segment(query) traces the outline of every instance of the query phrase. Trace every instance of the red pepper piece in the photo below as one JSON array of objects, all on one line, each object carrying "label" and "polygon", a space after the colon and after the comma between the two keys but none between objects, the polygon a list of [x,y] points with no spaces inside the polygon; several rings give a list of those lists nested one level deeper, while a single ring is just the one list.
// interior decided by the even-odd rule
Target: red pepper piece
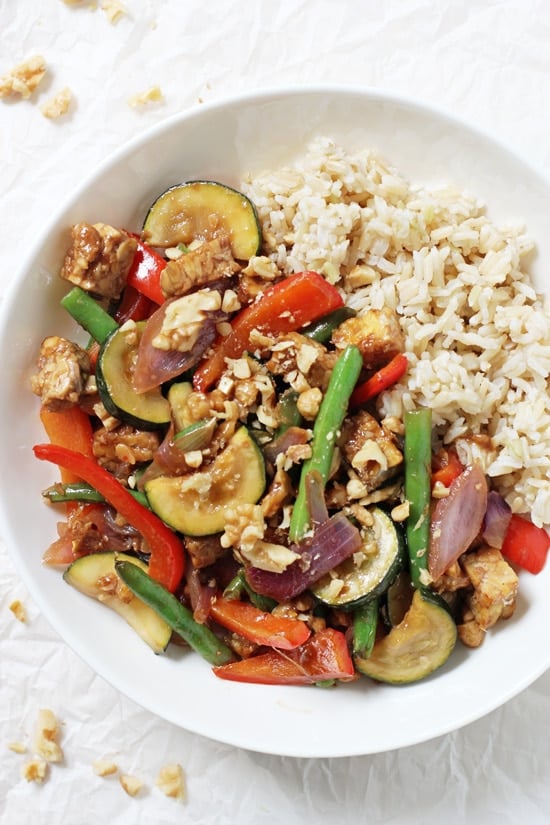
[{"label": "red pepper piece", "polygon": [[357,387],[352,394],[350,400],[350,406],[353,410],[359,408],[385,390],[397,383],[407,370],[408,362],[406,355],[399,353],[386,365],[376,372],[368,379]]},{"label": "red pepper piece", "polygon": [[200,364],[193,376],[193,383],[196,390],[206,392],[220,376],[225,366],[225,358],[238,358],[249,348],[251,331],[256,329],[265,334],[278,334],[297,330],[343,305],[343,300],[337,289],[316,272],[306,271],[284,279],[266,290],[261,297],[239,312],[231,322],[232,331],[226,336],[218,338],[214,343],[212,355]]},{"label": "red pepper piece", "polygon": [[518,515],[514,513],[510,520],[501,551],[504,557],[533,574],[540,573],[545,564],[550,544],[550,538],[545,529],[537,526]]},{"label": "red pepper piece", "polygon": [[356,676],[344,633],[332,628],[326,628],[314,634],[300,647],[283,653],[277,650],[271,650],[263,654],[225,665],[212,668],[214,674],[220,678],[233,681],[253,683],[285,685],[307,685],[322,681],[336,679],[350,682]]},{"label": "red pepper piece", "polygon": [[161,289],[160,282],[161,271],[166,267],[166,260],[159,255],[156,251],[140,240],[138,236],[132,233],[128,233],[137,240],[137,248],[132,265],[127,277],[127,283],[159,305],[165,301],[165,297]]},{"label": "red pepper piece", "polygon": [[449,488],[453,481],[461,475],[465,468],[460,461],[456,452],[454,449],[446,449],[442,448],[434,458],[432,465],[432,472],[431,481],[432,489],[436,482],[439,482]]},{"label": "red pepper piece", "polygon": [[299,647],[309,638],[311,632],[305,622],[300,620],[286,617],[279,617],[259,609],[247,602],[226,599],[217,596],[212,602],[210,609],[210,614],[219,624],[228,629],[259,645],[289,650]]},{"label": "red pepper piece", "polygon": [[137,322],[148,318],[152,312],[158,306],[153,301],[133,286],[127,283],[123,293],[121,301],[114,316],[116,321],[121,325],[128,320],[133,320]]},{"label": "red pepper piece", "polygon": [[119,481],[93,459],[65,447],[49,444],[39,444],[32,448],[37,459],[49,461],[75,473],[101,493],[107,501],[134,527],[143,535],[151,552],[149,564],[149,575],[173,593],[181,582],[185,567],[185,561],[182,541],[156,515],[137,502]]},{"label": "red pepper piece", "polygon": [[[69,408],[55,411],[49,410],[42,406],[40,410],[40,420],[51,443],[60,446],[70,448],[76,452],[91,457],[93,453],[93,434],[91,422],[89,417],[78,405]],[[71,483],[82,479],[79,475],[61,467],[61,477],[63,482]]]}]

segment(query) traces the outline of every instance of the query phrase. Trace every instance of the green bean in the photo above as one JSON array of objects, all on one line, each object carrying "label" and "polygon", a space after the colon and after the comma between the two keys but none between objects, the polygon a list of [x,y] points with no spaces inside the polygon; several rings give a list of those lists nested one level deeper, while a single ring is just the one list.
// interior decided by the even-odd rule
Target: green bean
[{"label": "green bean", "polygon": [[405,465],[405,496],[409,503],[409,514],[406,526],[406,530],[410,564],[411,579],[414,586],[419,587],[427,584],[427,576],[430,533],[431,471],[431,438],[432,422],[431,409],[424,408],[405,412],[405,433],[404,459]]},{"label": "green bean", "polygon": [[348,346],[339,357],[333,369],[328,387],[321,404],[313,429],[313,435],[311,444],[312,456],[303,463],[300,477],[299,488],[291,518],[289,533],[291,541],[300,541],[310,528],[310,520],[307,503],[306,477],[311,470],[318,470],[325,485],[330,473],[334,450],[347,409],[348,401],[358,379],[362,366],[362,355],[356,346]]},{"label": "green bean", "polygon": [[[58,503],[70,501],[79,501],[105,503],[105,498],[95,488],[84,482],[73,482],[71,483],[57,483],[49,487],[42,491],[43,496],[53,503]],[[149,507],[148,501],[146,496],[143,492],[129,489],[129,491],[136,500],[144,506]]]},{"label": "green bean", "polygon": [[320,343],[324,343],[329,341],[335,329],[346,320],[356,315],[356,311],[349,306],[342,306],[318,320],[313,322],[300,331],[307,337]]},{"label": "green bean", "polygon": [[118,328],[118,324],[100,305],[92,296],[79,287],[74,287],[61,299],[61,304],[71,316],[78,323],[90,334],[95,341],[102,344],[111,333]]},{"label": "green bean", "polygon": [[353,618],[353,637],[352,644],[353,654],[363,658],[368,658],[370,655],[374,646],[378,622],[379,602],[378,598],[373,598],[355,610]]},{"label": "green bean", "polygon": [[278,604],[275,600],[257,593],[251,588],[246,579],[243,568],[242,567],[225,588],[223,594],[224,598],[231,600],[241,600],[245,593],[253,605],[264,612],[271,612]]},{"label": "green bean", "polygon": [[134,594],[151,608],[179,635],[198,653],[212,665],[220,665],[225,664],[235,659],[233,652],[219,639],[207,625],[198,623],[194,618],[192,612],[164,587],[133,563],[125,561],[116,561],[115,566],[115,571]]}]

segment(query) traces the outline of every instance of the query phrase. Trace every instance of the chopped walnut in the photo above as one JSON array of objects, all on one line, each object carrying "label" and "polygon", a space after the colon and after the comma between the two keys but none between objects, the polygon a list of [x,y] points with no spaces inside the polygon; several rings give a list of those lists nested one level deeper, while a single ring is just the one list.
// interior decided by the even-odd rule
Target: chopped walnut
[{"label": "chopped walnut", "polygon": [[228,235],[221,235],[203,243],[176,259],[168,262],[161,274],[161,287],[165,297],[180,297],[199,287],[204,286],[211,282],[229,278],[241,268],[233,257],[230,241]]},{"label": "chopped walnut", "polygon": [[82,222],[71,227],[72,243],[67,252],[60,273],[61,277],[85,290],[106,298],[118,298],[122,291],[137,248],[137,240],[117,229],[104,223],[91,224]]},{"label": "chopped walnut", "polygon": [[63,759],[63,753],[58,741],[60,731],[58,721],[52,711],[48,709],[41,709],[39,712],[34,747],[35,753],[46,762],[51,763],[61,762]]},{"label": "chopped walnut", "polygon": [[14,97],[18,96],[23,99],[28,99],[38,86],[42,80],[47,70],[46,63],[43,57],[39,55],[35,55],[26,61],[12,69],[12,70],[0,78],[0,98]]},{"label": "chopped walnut", "polygon": [[72,100],[72,95],[71,90],[67,87],[65,87],[49,100],[41,107],[41,111],[44,116],[49,119],[57,119],[68,113]]},{"label": "chopped walnut", "polygon": [[128,105],[132,108],[138,108],[153,103],[160,103],[164,101],[164,97],[160,85],[154,85],[145,91],[132,95],[128,100]]},{"label": "chopped walnut", "polygon": [[159,772],[155,783],[159,790],[168,797],[183,801],[185,798],[185,783],[183,769],[178,763],[164,765]]},{"label": "chopped walnut", "polygon": [[380,486],[397,473],[402,465],[403,455],[396,445],[394,435],[382,427],[375,418],[366,411],[362,410],[354,416],[346,420],[342,429],[342,449],[346,458],[367,491],[373,490]]},{"label": "chopped walnut", "polygon": [[155,348],[165,351],[174,350],[181,352],[188,352],[193,349],[205,322],[212,313],[220,312],[222,299],[220,293],[215,290],[202,289],[195,292],[176,298],[167,304],[161,328],[153,339],[152,343]]},{"label": "chopped walnut", "polygon": [[112,760],[104,758],[99,758],[93,761],[93,770],[96,775],[102,777],[114,775],[118,772],[118,766]]},{"label": "chopped walnut", "polygon": [[118,0],[102,0],[101,5],[102,10],[105,12],[109,22],[113,24],[117,23],[119,19],[128,13],[124,5]]},{"label": "chopped walnut", "polygon": [[42,405],[48,410],[56,411],[77,405],[85,388],[91,367],[88,353],[78,345],[64,338],[56,336],[49,336],[42,342],[37,363],[38,372],[31,377],[30,381],[32,391],[41,398]]},{"label": "chopped walnut", "polygon": [[313,421],[317,417],[323,396],[321,390],[317,387],[315,387],[304,391],[298,396],[297,403],[298,412],[308,421]]},{"label": "chopped walnut", "polygon": [[27,752],[27,748],[25,744],[17,741],[12,741],[7,744],[7,747],[13,752],[19,754],[24,754]]},{"label": "chopped walnut", "polygon": [[264,537],[266,526],[261,506],[250,504],[240,504],[227,510],[225,531],[222,535],[221,540],[222,547],[235,547],[241,556],[258,568],[275,572],[283,572],[299,555],[285,546],[264,541]]}]

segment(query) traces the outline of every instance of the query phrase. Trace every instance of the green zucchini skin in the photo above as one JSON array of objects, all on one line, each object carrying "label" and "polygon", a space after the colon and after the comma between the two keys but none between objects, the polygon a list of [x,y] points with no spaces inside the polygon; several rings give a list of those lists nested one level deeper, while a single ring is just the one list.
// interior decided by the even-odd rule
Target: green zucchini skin
[{"label": "green zucchini skin", "polygon": [[142,231],[143,239],[151,246],[165,248],[174,247],[182,243],[186,245],[197,239],[207,240],[212,237],[212,215],[216,220],[216,231],[222,230],[228,234],[234,257],[239,260],[248,260],[259,252],[262,242],[261,225],[254,205],[244,194],[225,184],[210,180],[193,180],[172,186],[160,195],[151,206],[146,216]]},{"label": "green zucchini skin", "polygon": [[122,422],[143,430],[153,430],[165,427],[171,420],[170,404],[159,389],[141,393],[135,392],[132,385],[132,372],[141,333],[146,322],[140,322],[135,325],[135,333],[130,334],[123,326],[113,331],[104,342],[99,353],[96,366],[96,382],[99,395],[108,413]]},{"label": "green zucchini skin", "polygon": [[[322,577],[311,589],[318,601],[330,607],[346,610],[353,610],[366,602],[383,594],[395,579],[405,563],[406,553],[402,531],[381,508],[374,507],[369,510],[373,518],[373,526],[366,529],[365,550],[372,549],[373,542],[377,548],[376,553],[366,552],[363,560],[358,563],[354,557],[349,558],[328,574]],[[344,584],[337,593],[334,583],[337,579]]]},{"label": "green zucchini skin", "polygon": [[361,673],[379,682],[397,685],[402,685],[418,681],[426,677],[442,666],[448,659],[454,649],[457,638],[457,627],[445,602],[436,594],[426,588],[417,588],[414,592],[411,604],[402,621],[377,641],[368,657],[354,656],[355,667]]},{"label": "green zucchini skin", "polygon": [[264,461],[262,453],[246,428],[242,426],[237,430],[220,456],[225,468],[223,479],[211,483],[215,467],[194,473],[194,479],[203,481],[205,489],[189,485],[187,476],[160,476],[145,483],[145,491],[152,510],[167,524],[177,531],[188,536],[207,536],[223,531],[226,523],[226,511],[239,503],[256,503],[263,494],[266,482]]},{"label": "green zucchini skin", "polygon": [[[117,583],[118,577],[115,568],[115,561],[128,561],[146,571],[147,567],[145,563],[134,557],[125,554],[106,551],[80,557],[67,568],[63,576],[65,581],[80,592],[99,601],[119,614],[157,654],[165,650],[171,638],[172,629],[154,610],[132,594],[124,593],[124,599],[119,596]],[[109,582],[114,583],[110,587]]]}]

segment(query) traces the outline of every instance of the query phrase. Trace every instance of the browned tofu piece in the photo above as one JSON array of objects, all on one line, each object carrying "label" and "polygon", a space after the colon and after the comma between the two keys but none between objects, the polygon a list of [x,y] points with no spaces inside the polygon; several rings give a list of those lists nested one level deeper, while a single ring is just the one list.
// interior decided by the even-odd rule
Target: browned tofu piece
[{"label": "browned tofu piece", "polygon": [[397,446],[394,435],[386,429],[371,415],[365,411],[361,411],[354,416],[346,420],[342,430],[341,445],[346,459],[368,490],[374,490],[383,484],[397,473],[401,466],[403,459],[402,453]]},{"label": "browned tofu piece", "polygon": [[61,277],[89,292],[102,297],[115,299],[119,297],[125,285],[127,276],[133,261],[137,246],[136,239],[113,227],[102,223],[91,224],[83,222],[72,226],[72,243],[68,250],[60,273]]},{"label": "browned tofu piece", "polygon": [[404,337],[397,314],[389,308],[384,308],[380,310],[370,309],[363,315],[348,319],[338,326],[332,336],[333,343],[339,349],[343,349],[349,345],[356,345],[361,352],[365,369],[376,370],[387,363],[404,349]]},{"label": "browned tofu piece", "polygon": [[233,258],[229,236],[221,236],[203,243],[196,248],[182,255],[175,260],[169,261],[161,275],[161,288],[166,297],[182,296],[196,288],[218,280],[230,277],[240,269],[240,265]]},{"label": "browned tofu piece", "polygon": [[461,564],[468,576],[473,587],[473,593],[469,596],[467,603],[474,619],[481,628],[485,630],[492,626],[501,618],[509,618],[513,613],[515,609],[518,586],[518,576],[502,555],[498,549],[484,546],[478,550],[467,553],[461,559]]},{"label": "browned tofu piece", "polygon": [[40,397],[43,406],[52,411],[56,411],[68,408],[77,404],[83,391],[91,369],[88,353],[78,345],[64,338],[57,336],[49,336],[42,341],[37,364],[38,370],[31,378],[31,390]]}]

